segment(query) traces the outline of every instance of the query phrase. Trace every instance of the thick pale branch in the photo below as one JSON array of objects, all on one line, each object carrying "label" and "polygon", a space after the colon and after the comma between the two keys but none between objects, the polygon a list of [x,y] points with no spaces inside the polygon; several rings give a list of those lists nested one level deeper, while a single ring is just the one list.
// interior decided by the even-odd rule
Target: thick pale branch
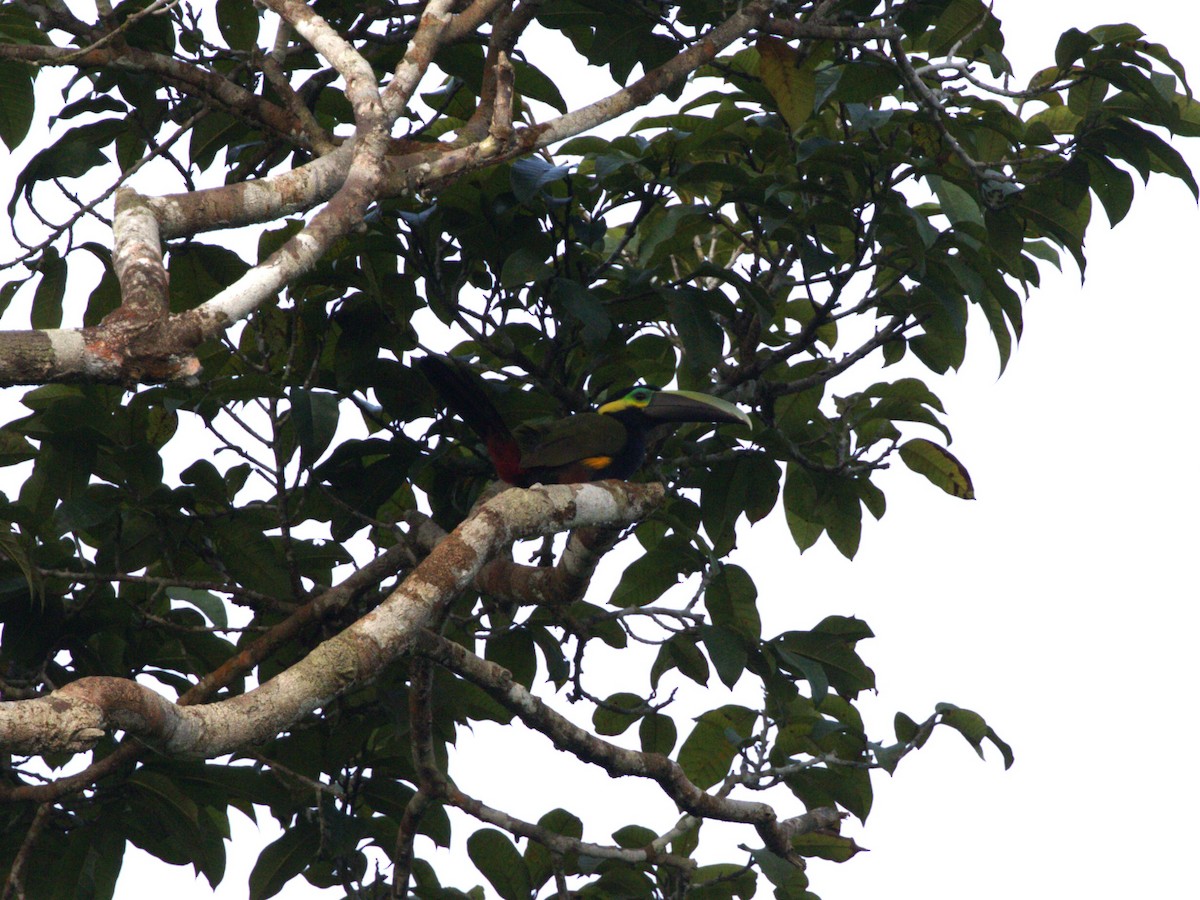
[{"label": "thick pale branch", "polygon": [[[491,121],[499,106],[497,92],[501,78],[500,60],[502,55],[510,57],[521,35],[529,25],[541,4],[539,0],[528,0],[515,9],[500,13],[495,18],[489,38],[488,47],[478,105],[468,122],[458,132],[459,138],[471,141],[478,140],[491,132]],[[511,105],[508,114],[511,122]]]},{"label": "thick pale branch", "polygon": [[162,320],[169,314],[168,277],[163,261],[157,221],[152,212],[132,190],[124,189],[117,192],[114,231],[113,266],[121,288],[122,304],[104,320],[110,323],[121,322],[132,330],[142,330]]},{"label": "thick pale branch", "polygon": [[300,0],[259,0],[263,6],[275,12],[297,34],[304,39],[337,70],[346,83],[346,97],[354,111],[357,133],[360,135],[375,124],[372,120],[382,116],[382,106],[372,66],[318,14]]},{"label": "thick pale branch", "polygon": [[470,584],[482,566],[514,541],[580,527],[628,525],[643,517],[663,499],[661,484],[637,485],[611,481],[580,485],[561,485],[506,491],[479,508],[428,556],[383,604],[317,648],[295,665],[253,691],[206,706],[182,707],[129,680],[96,677],[80,679],[44,698],[0,704],[0,748],[12,753],[38,753],[56,749],[83,750],[95,742],[107,728],[120,728],[169,755],[213,757],[264,742],[352,686],[371,678],[390,662],[410,651],[418,633],[434,620],[436,613]]},{"label": "thick pale branch", "polygon": [[[431,144],[428,149],[389,157],[387,195],[396,195],[428,187],[479,167],[513,158],[563,140],[645,104],[746,34],[765,18],[768,3],[755,1],[716,28],[693,47],[655,69],[630,86],[592,104],[538,126],[520,130],[506,146],[493,139],[460,147]],[[347,174],[353,150],[348,143],[332,153],[292,171],[246,183],[151,199],[164,238],[268,221],[313,207],[334,195]],[[389,116],[400,112],[392,105],[415,85],[413,78],[421,63],[408,54],[383,95]],[[412,54],[425,44],[414,38]]]},{"label": "thick pale branch", "polygon": [[393,78],[383,92],[383,104],[392,123],[403,113],[427,70],[442,41],[442,35],[451,22],[450,11],[454,4],[449,0],[430,0],[422,14],[420,25],[409,44],[403,58],[396,68]]},{"label": "thick pale branch", "polygon": [[[268,0],[267,5],[277,12],[335,66],[347,83],[346,92],[355,114],[356,132],[346,154],[329,154],[330,166],[339,166],[344,159],[348,165],[343,182],[327,185],[336,188],[328,203],[308,225],[271,256],[196,310],[205,337],[215,337],[229,322],[241,320],[297,276],[310,269],[333,244],[361,221],[369,205],[378,199],[386,179],[384,161],[389,145],[388,132],[424,73],[437,46],[437,36],[446,21],[449,0],[431,2],[401,67],[405,77],[395,79],[387,92],[387,100],[380,94],[371,65],[307,6],[294,0]],[[270,187],[263,199],[274,199]]]},{"label": "thick pale branch", "polygon": [[353,146],[348,141],[325,156],[284,173],[242,183],[184,193],[164,195],[147,200],[159,221],[162,238],[168,239],[198,234],[208,231],[267,222],[309,209],[331,198],[344,183],[353,153]]},{"label": "thick pale branch", "polygon": [[[506,4],[509,0],[474,0],[461,12],[456,14],[446,30],[443,39],[448,43],[460,41],[472,34],[500,8]],[[524,6],[534,7],[541,4],[536,0],[525,0]]]},{"label": "thick pale branch", "polygon": [[[301,630],[344,606],[361,593],[376,586],[402,566],[415,564],[415,539],[410,536],[356,571],[340,584],[329,589],[293,611],[288,617],[248,644],[181,695],[177,702],[181,707],[203,703],[268,657],[273,651],[296,637]],[[36,784],[0,785],[0,802],[22,801],[49,802],[84,788],[134,762],[144,751],[143,745],[127,740],[113,752],[80,771],[51,782]]]},{"label": "thick pale branch", "polygon": [[[197,308],[153,323],[133,313],[150,308],[128,303],[98,328],[0,335],[0,384],[79,380],[116,383],[153,382],[193,378],[198,370],[193,351],[201,341],[219,336],[309,269],[364,216],[371,203],[382,197],[435,186],[469,171],[517,157],[595,127],[654,99],[765,21],[772,6],[769,0],[751,1],[680,54],[613,95],[540,125],[512,131],[505,108],[496,118],[491,133],[478,142],[454,148],[444,145],[388,158],[390,126],[407,105],[442,40],[472,22],[480,24],[501,5],[479,0],[454,17],[452,0],[434,0],[426,5],[418,28],[388,87],[380,93],[371,66],[319,16],[299,0],[266,0],[268,5],[342,74],[355,116],[356,137],[318,160],[287,173],[248,183],[153,199],[136,198],[136,204],[156,218],[162,240],[212,229],[267,221],[326,202],[326,206],[279,250]],[[161,71],[175,80],[199,78],[200,70],[141,51],[125,58],[145,71]],[[231,107],[248,105],[244,90],[211,74],[194,85]],[[493,110],[507,102],[505,86],[511,77],[499,47],[497,51]],[[296,134],[302,125],[285,111],[270,105],[270,115],[286,117],[271,126]],[[132,242],[138,259],[150,262],[142,241]],[[118,64],[105,49],[85,52],[107,54],[95,64]],[[510,18],[523,21],[522,13],[537,6],[526,2]],[[255,98],[254,114],[266,117]],[[137,322],[136,340],[129,330],[130,322]]]}]

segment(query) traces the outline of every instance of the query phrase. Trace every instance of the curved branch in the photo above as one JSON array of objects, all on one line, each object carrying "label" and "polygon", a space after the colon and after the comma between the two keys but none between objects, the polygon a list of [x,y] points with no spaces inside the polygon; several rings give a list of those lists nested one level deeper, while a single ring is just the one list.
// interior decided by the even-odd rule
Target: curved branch
[{"label": "curved branch", "polygon": [[610,481],[578,485],[553,485],[525,490],[509,489],[484,505],[455,529],[396,589],[385,602],[339,634],[322,643],[298,663],[249,693],[204,706],[179,706],[138,683],[117,678],[91,677],[80,679],[41,699],[0,703],[0,747],[6,752],[25,754],[59,750],[81,751],[90,747],[110,728],[120,728],[168,755],[215,757],[268,740],[349,688],[378,674],[389,662],[410,652],[418,635],[470,583],[485,564],[513,541],[555,533],[577,527],[629,525],[645,516],[663,500],[663,486]]},{"label": "curved branch", "polygon": [[[712,59],[725,48],[754,29],[765,18],[769,3],[757,0],[714,29],[692,47],[648,73],[633,84],[580,109],[537,126],[520,129],[506,145],[488,139],[460,147],[435,143],[417,151],[412,144],[400,145],[405,152],[388,158],[388,185],[383,194],[393,196],[419,190],[487,164],[498,163],[556,143],[648,103],[660,93]],[[346,143],[332,153],[289,172],[244,183],[183,194],[167,195],[149,200],[160,222],[164,239],[268,221],[312,207],[329,199],[337,190],[349,169],[352,147]],[[403,63],[397,67],[397,75],[384,91],[384,102],[390,117],[403,84],[413,83],[411,72]],[[404,59],[425,60],[426,43],[418,31]],[[422,21],[422,28],[435,28],[438,19]]]},{"label": "curved branch", "polygon": [[497,599],[525,604],[558,605],[569,603],[578,598],[587,586],[601,558],[615,545],[620,533],[617,529],[596,528],[573,531],[559,563],[553,567],[521,565],[510,560],[494,560],[485,567],[474,580],[476,589]]},{"label": "curved branch", "polygon": [[705,792],[690,781],[678,763],[661,754],[630,750],[607,742],[559,714],[513,679],[511,674],[500,666],[470,653],[467,649],[422,628],[414,637],[413,651],[442,665],[479,687],[516,714],[527,726],[547,737],[557,748],[566,750],[582,760],[599,766],[614,777],[630,775],[654,780],[682,810],[698,817],[753,825],[768,848],[784,858],[799,860],[792,852],[790,842],[802,817],[780,821],[774,809],[766,803],[733,799]]},{"label": "curved branch", "polygon": [[400,86],[387,92],[387,103],[378,89],[371,66],[319,16],[297,0],[264,0],[336,67],[347,83],[346,94],[354,109],[356,132],[345,157],[347,164],[346,176],[325,208],[266,260],[195,310],[180,317],[193,323],[204,338],[216,337],[231,323],[244,318],[287,283],[316,264],[333,243],[361,221],[369,205],[379,198],[385,179],[384,160],[389,144],[389,131],[431,61],[451,0],[432,0],[401,66],[412,75],[408,80],[395,79]]},{"label": "curved branch", "polygon": [[[449,15],[451,0],[431,1],[392,81],[381,94],[369,64],[300,0],[270,0],[266,4],[325,56],[345,79],[356,122],[355,138],[318,160],[283,175],[215,189],[148,200],[128,192],[124,202],[140,204],[157,220],[161,239],[194,234],[212,228],[266,221],[328,201],[309,223],[274,254],[195,309],[148,324],[141,322],[132,336],[126,310],[93,328],[0,333],[0,385],[84,380],[122,384],[191,379],[199,372],[193,349],[204,340],[216,337],[282,290],[289,281],[311,268],[333,243],[361,221],[369,205],[380,198],[432,186],[481,167],[513,159],[586,130],[649,102],[765,21],[772,4],[767,0],[751,1],[683,52],[611,96],[543,124],[511,132],[505,123],[479,142],[456,148],[438,145],[388,161],[390,127],[407,103],[454,18]],[[491,5],[483,1],[468,7],[469,19],[486,13]],[[216,76],[208,90],[241,89]],[[126,58],[148,64],[141,50]],[[164,70],[172,60],[155,60],[154,64]],[[180,66],[191,78],[197,70]],[[289,129],[300,127],[288,115]]]},{"label": "curved branch", "polygon": [[84,51],[30,44],[0,44],[0,59],[11,59],[43,65],[69,65],[84,69],[114,69],[157,76],[166,83],[188,94],[202,97],[232,114],[251,119],[277,135],[312,150],[312,143],[303,123],[288,111],[253,93],[220,75],[156,53],[128,46],[119,49],[101,48]]},{"label": "curved branch", "polygon": [[775,4],[769,0],[752,0],[719,25],[712,29],[689,48],[623,89],[571,113],[561,116],[544,126],[526,129],[535,135],[532,149],[538,149],[580,133],[646,104],[662,94],[695,70],[715,59],[720,52],[761,25]]},{"label": "curved branch", "polygon": [[636,864],[655,863],[690,872],[698,866],[693,859],[660,850],[656,844],[639,848],[628,848],[597,844],[563,835],[537,824],[524,821],[503,811],[490,807],[449,784],[445,784],[442,789],[448,803],[482,821],[504,829],[515,835],[538,842],[555,854],[575,853],[597,859],[614,859]]},{"label": "curved branch", "polygon": [[[410,536],[353,573],[340,584],[331,588],[292,612],[289,616],[240,650],[182,694],[176,702],[181,706],[200,704],[268,657],[273,651],[293,639],[307,626],[342,608],[357,596],[391,575],[401,566],[416,564],[415,540]],[[132,763],[142,755],[146,747],[135,741],[125,741],[113,752],[82,770],[54,781],[40,784],[0,785],[0,801],[8,802],[32,800],[38,802],[54,801],[75,791],[80,790]]]}]

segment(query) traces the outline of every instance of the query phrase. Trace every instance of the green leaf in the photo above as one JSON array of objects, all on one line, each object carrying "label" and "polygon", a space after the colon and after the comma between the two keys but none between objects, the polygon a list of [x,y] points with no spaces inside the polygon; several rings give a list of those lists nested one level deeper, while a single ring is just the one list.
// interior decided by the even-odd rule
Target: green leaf
[{"label": "green leaf", "polygon": [[928,179],[938,198],[943,212],[955,226],[964,222],[984,227],[983,213],[976,198],[959,186],[940,177],[930,175]]},{"label": "green leaf", "polygon": [[[1077,113],[1067,106],[1051,106],[1030,118],[1026,123],[1026,127],[1031,129],[1036,126],[1043,126],[1053,135],[1074,134],[1078,126],[1083,120],[1083,116]],[[1048,139],[1037,143],[1050,143]]]},{"label": "green leaf", "polygon": [[838,862],[846,862],[863,849],[851,838],[834,835],[811,832],[792,839],[792,850],[802,857],[813,857]]},{"label": "green leaf", "polygon": [[695,638],[687,634],[677,634],[664,645],[674,666],[683,674],[700,685],[707,685],[709,677],[709,668],[708,663],[698,646]]},{"label": "green leaf", "polygon": [[300,874],[314,860],[314,848],[320,846],[322,836],[314,824],[298,820],[287,828],[281,837],[267,846],[260,854],[249,876],[249,900],[264,900],[277,894],[293,878]]},{"label": "green leaf", "polygon": [[1011,767],[1014,761],[1013,749],[998,736],[979,714],[948,703],[938,703],[936,709],[940,716],[940,723],[948,726],[959,732],[977,752],[980,757],[984,758],[982,743],[985,739],[994,744],[1001,752],[1006,770]]},{"label": "green leaf", "polygon": [[751,856],[762,872],[776,889],[776,897],[780,900],[810,900],[814,896],[805,894],[809,883],[803,867],[765,849],[751,850]]},{"label": "green leaf", "polygon": [[754,896],[757,883],[757,873],[743,865],[732,863],[723,863],[698,866],[692,874],[692,882],[687,894],[689,900],[733,900],[733,898],[750,898]]},{"label": "green leaf", "polygon": [[672,719],[664,714],[656,712],[644,716],[639,724],[639,739],[643,752],[667,755],[672,751],[677,740],[677,729]]},{"label": "green leaf", "polygon": [[33,118],[35,103],[33,81],[31,68],[24,64],[8,60],[0,60],[0,140],[12,151],[25,139]]},{"label": "green leaf", "polygon": [[875,762],[890,775],[894,775],[899,763],[907,749],[903,742],[886,746],[871,744]]},{"label": "green leaf", "polygon": [[63,304],[67,282],[67,269],[66,262],[52,246],[45,250],[38,266],[41,278],[35,291],[31,315],[31,324],[34,329],[56,329],[62,324]]},{"label": "green leaf", "polygon": [[583,823],[578,817],[566,810],[559,808],[546,813],[538,821],[539,825],[555,833],[580,840],[583,834]]},{"label": "green leaf", "polygon": [[[551,878],[555,871],[573,871],[576,865],[570,856],[554,858],[544,845],[534,841],[528,841],[523,856],[529,872],[530,882],[534,890],[539,889]],[[554,833],[577,839],[581,838],[583,829],[580,819],[562,808],[549,811],[538,820],[539,826]]]},{"label": "green leaf", "polygon": [[617,845],[623,848],[642,848],[648,846],[658,837],[657,833],[647,827],[636,825],[628,825],[619,829],[611,835]]},{"label": "green leaf", "polygon": [[721,681],[728,687],[733,687],[746,669],[749,658],[748,642],[745,637],[727,628],[716,626],[702,626],[700,634],[706,650]]},{"label": "green leaf", "polygon": [[671,292],[668,301],[669,316],[678,334],[683,350],[683,361],[694,377],[706,383],[710,373],[721,360],[725,337],[724,333],[703,301],[703,292],[681,288]]},{"label": "green leaf", "polygon": [[953,496],[965,499],[975,499],[972,482],[966,469],[949,451],[928,440],[917,438],[908,441],[899,448],[901,459],[912,470],[923,475],[934,484]]},{"label": "green leaf", "polygon": [[512,674],[515,681],[527,688],[531,688],[537,673],[537,657],[534,638],[527,629],[522,628],[502,631],[487,640],[485,658],[500,665]]},{"label": "green leaf", "polygon": [[606,736],[613,736],[621,734],[640,718],[646,707],[646,701],[638,695],[626,692],[619,692],[611,695],[604,701],[607,707],[597,707],[593,713],[593,725],[597,733]]},{"label": "green leaf", "polygon": [[787,463],[783,499],[786,522],[794,541],[801,552],[811,547],[825,530],[824,524],[815,518],[816,491],[806,470],[793,463]]},{"label": "green leaf", "polygon": [[170,280],[170,300],[172,312],[179,312],[196,307],[242,276],[249,267],[238,254],[229,249],[196,241],[190,241],[185,244],[171,247],[167,263]]},{"label": "green leaf", "polygon": [[488,881],[503,900],[528,900],[532,892],[529,870],[523,858],[506,835],[495,829],[481,829],[470,836],[467,841],[467,851],[472,862]]},{"label": "green leaf", "polygon": [[337,430],[339,418],[339,397],[331,392],[295,388],[290,392],[291,416],[301,451],[300,464],[302,468],[308,468],[315,464],[332,442]]},{"label": "green leaf", "polygon": [[994,22],[987,7],[979,0],[951,0],[944,8],[936,23],[934,30],[928,36],[930,51],[934,56],[945,54],[956,46],[969,46],[972,40],[980,38],[981,32],[985,37],[987,32],[986,26]]},{"label": "green leaf", "polygon": [[894,728],[897,740],[903,743],[907,743],[911,741],[916,737],[919,727],[915,721],[905,714],[901,712],[897,712],[894,717]]},{"label": "green leaf", "polygon": [[259,19],[255,5],[244,0],[217,0],[216,5],[217,24],[222,36],[230,48],[240,50],[249,50],[255,46],[259,31]]},{"label": "green leaf", "polygon": [[780,470],[778,464],[763,452],[739,452],[733,460],[719,462],[711,466],[702,484],[701,513],[705,531],[719,554],[731,550],[735,542],[737,521],[743,512],[751,523],[761,520],[774,508],[779,495]]},{"label": "green leaf", "polygon": [[144,850],[173,865],[192,864],[212,882],[218,881],[224,868],[224,850],[220,840],[212,841],[214,835],[201,818],[201,812],[197,805],[167,774],[143,766],[128,780],[131,788],[124,824],[130,840]]},{"label": "green leaf", "polygon": [[1075,28],[1071,28],[1061,35],[1055,50],[1055,63],[1062,72],[1068,72],[1075,61],[1079,59],[1089,50],[1097,45],[1097,39]]},{"label": "green leaf", "polygon": [[177,586],[173,586],[166,589],[166,593],[169,598],[190,604],[200,610],[215,627],[222,628],[228,625],[227,609],[224,602],[209,591]]},{"label": "green leaf", "polygon": [[706,789],[720,782],[726,775],[739,747],[750,737],[758,714],[750,710],[736,705],[726,705],[703,714],[695,720],[696,724],[679,751],[678,761],[688,778],[701,789]]},{"label": "green leaf", "polygon": [[567,113],[568,107],[557,86],[548,76],[535,66],[521,59],[512,59],[515,78],[515,87],[524,97],[548,104],[560,113]]},{"label": "green leaf", "polygon": [[537,248],[522,246],[508,256],[505,260],[501,271],[500,282],[503,287],[512,289],[540,282],[552,273],[551,267],[547,264],[545,253]]},{"label": "green leaf", "polygon": [[773,646],[798,674],[807,675],[807,667],[797,664],[798,658],[818,663],[829,682],[843,697],[854,699],[861,691],[875,689],[875,674],[861,659],[853,648],[853,643],[839,635],[815,631],[792,631],[781,635],[772,642]]},{"label": "green leaf", "polygon": [[599,345],[608,337],[612,327],[612,322],[597,296],[578,282],[570,279],[556,278],[551,281],[550,288],[551,302],[580,324],[581,328],[580,335],[585,345],[592,347]]},{"label": "green leaf", "polygon": [[70,129],[53,144],[35,155],[17,179],[16,188],[8,206],[10,218],[14,213],[17,201],[22,192],[30,192],[36,182],[57,179],[82,177],[94,168],[107,164],[108,160],[102,149],[113,143],[124,128],[124,124],[115,120],[102,120],[97,122]]},{"label": "green leaf", "polygon": [[565,179],[569,171],[569,167],[562,165],[556,166],[537,156],[528,156],[520,158],[512,164],[510,172],[511,187],[518,200],[523,204],[527,204],[542,193],[545,187],[553,182]]},{"label": "green leaf", "polygon": [[714,625],[722,626],[757,642],[761,632],[761,621],[756,604],[757,589],[750,575],[740,566],[729,564],[719,567],[713,574],[705,591],[705,606]]},{"label": "green leaf", "polygon": [[678,583],[681,574],[680,568],[684,563],[673,546],[652,550],[626,568],[610,600],[611,604],[619,608],[649,605]]},{"label": "green leaf", "polygon": [[1130,174],[1118,167],[1105,157],[1089,155],[1088,160],[1090,176],[1090,187],[1100,200],[1110,224],[1114,226],[1126,217],[1134,198],[1134,183]]}]

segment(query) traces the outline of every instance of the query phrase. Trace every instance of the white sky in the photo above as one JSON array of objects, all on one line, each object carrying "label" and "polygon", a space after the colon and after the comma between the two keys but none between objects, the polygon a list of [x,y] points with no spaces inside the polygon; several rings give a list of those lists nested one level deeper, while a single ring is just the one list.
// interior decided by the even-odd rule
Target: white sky
[{"label": "white sky", "polygon": [[[1200,773],[1190,757],[1199,737],[1193,693],[1200,617],[1193,553],[1200,479],[1186,454],[1195,450],[1200,288],[1192,271],[1200,230],[1196,205],[1185,187],[1159,177],[1138,194],[1128,219],[1110,234],[1099,211],[1088,242],[1089,269],[1082,289],[1076,272],[1048,273],[1026,310],[1026,335],[1002,379],[990,338],[978,331],[962,373],[931,384],[947,406],[956,455],[970,468],[979,500],[953,501],[905,469],[886,473],[889,514],[866,527],[858,558],[848,563],[825,540],[800,558],[780,522],[768,520],[744,536],[735,556],[757,579],[766,632],[811,626],[828,614],[859,615],[878,636],[859,648],[877,674],[881,692],[859,704],[875,737],[889,737],[892,714],[901,709],[920,721],[942,699],[977,710],[1014,746],[1018,761],[1007,773],[993,750],[985,763],[948,729],[902,763],[895,777],[877,776],[874,809],[865,827],[851,819],[846,832],[870,850],[846,864],[811,863],[812,888],[825,899],[884,895],[991,900],[1016,896],[1193,897]],[[505,753],[506,729],[480,729],[459,747],[472,764],[455,776],[493,806],[530,804],[533,817],[561,803],[582,815],[591,801],[617,826],[634,819],[627,798],[654,796],[653,787],[631,792],[576,764],[555,767],[534,738]],[[1128,2],[998,0],[1011,58],[1023,77],[1050,60],[1059,33],[1068,27],[1132,20],[1184,62],[1200,90],[1200,4],[1166,0]],[[134,898],[169,890],[176,899],[212,896],[206,884],[130,849],[117,897]],[[218,897],[241,898],[257,848],[276,835],[265,815],[261,834],[234,813],[237,844]],[[442,881],[464,889],[483,880],[465,869]],[[302,881],[278,896],[294,899],[321,895]],[[1200,173],[1200,142],[1177,144]],[[750,829],[737,829],[731,841],[756,843]],[[589,827],[587,838],[604,842],[607,832]],[[531,782],[550,793],[530,798]],[[758,896],[771,896],[764,878]]]}]

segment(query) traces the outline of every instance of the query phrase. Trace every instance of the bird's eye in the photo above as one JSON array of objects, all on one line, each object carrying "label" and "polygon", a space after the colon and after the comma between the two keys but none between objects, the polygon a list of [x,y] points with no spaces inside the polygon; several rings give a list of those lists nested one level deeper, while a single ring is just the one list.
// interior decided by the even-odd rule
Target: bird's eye
[{"label": "bird's eye", "polygon": [[641,403],[648,403],[651,398],[651,393],[648,389],[640,388],[633,392],[633,397],[636,402]]}]

